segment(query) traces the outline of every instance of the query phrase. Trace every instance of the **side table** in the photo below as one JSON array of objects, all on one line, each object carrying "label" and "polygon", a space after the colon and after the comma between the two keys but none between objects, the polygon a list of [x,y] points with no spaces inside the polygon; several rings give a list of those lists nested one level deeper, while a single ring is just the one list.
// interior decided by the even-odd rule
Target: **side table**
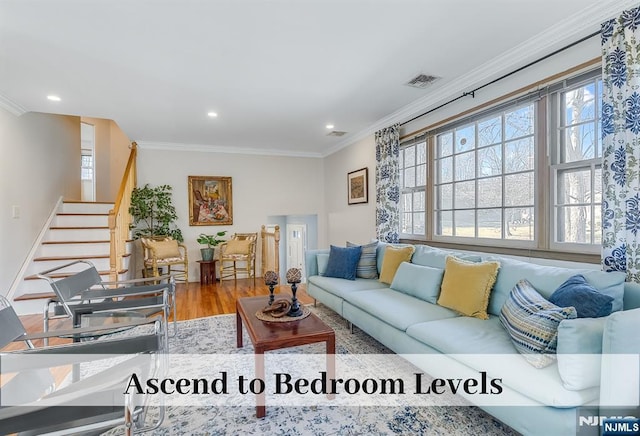
[{"label": "side table", "polygon": [[217,259],[208,261],[198,260],[200,271],[200,284],[215,284],[216,280],[216,267]]}]

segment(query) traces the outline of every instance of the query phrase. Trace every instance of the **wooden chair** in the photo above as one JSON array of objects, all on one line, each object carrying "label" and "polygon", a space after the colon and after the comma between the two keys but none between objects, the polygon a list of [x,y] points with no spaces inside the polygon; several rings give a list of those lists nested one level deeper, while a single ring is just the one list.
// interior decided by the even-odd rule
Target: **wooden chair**
[{"label": "wooden chair", "polygon": [[[160,268],[167,267],[166,275],[173,275],[176,281],[182,281],[188,284],[188,263],[187,246],[169,237],[164,238],[140,238],[142,244],[144,255],[144,266],[143,273],[144,277],[160,277]],[[177,269],[171,269],[176,266],[182,266]]]},{"label": "wooden chair", "polygon": [[[238,272],[246,273],[248,278],[253,278],[255,285],[256,268],[255,264],[256,260],[256,252],[257,232],[255,233],[237,233],[233,235],[230,240],[220,245],[220,270],[220,281],[232,276],[236,281]],[[244,266],[238,266],[238,263],[244,264]]]}]

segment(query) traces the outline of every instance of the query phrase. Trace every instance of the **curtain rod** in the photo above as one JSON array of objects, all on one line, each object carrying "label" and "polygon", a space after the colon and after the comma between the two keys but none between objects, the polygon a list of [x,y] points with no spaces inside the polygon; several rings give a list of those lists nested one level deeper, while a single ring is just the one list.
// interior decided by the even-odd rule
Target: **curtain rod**
[{"label": "curtain rod", "polygon": [[597,31],[569,44],[525,65],[516,69],[497,78],[468,92],[464,92],[459,96],[452,99],[406,121],[400,123],[401,126],[409,123],[438,110],[456,101],[468,96],[475,98],[475,93],[480,90],[495,83],[513,75],[519,72],[568,49],[585,41],[601,33],[601,31]]}]

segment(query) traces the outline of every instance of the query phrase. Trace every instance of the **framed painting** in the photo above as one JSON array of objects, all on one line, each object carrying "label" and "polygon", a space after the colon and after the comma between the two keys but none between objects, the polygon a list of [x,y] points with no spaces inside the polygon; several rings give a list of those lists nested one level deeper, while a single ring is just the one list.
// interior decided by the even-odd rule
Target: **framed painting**
[{"label": "framed painting", "polygon": [[189,226],[204,226],[227,225],[233,224],[232,189],[232,178],[220,176],[188,176],[189,219]]},{"label": "framed painting", "polygon": [[354,171],[348,173],[348,178],[347,182],[348,186],[348,203],[349,205],[353,204],[366,203],[368,202],[368,169],[367,167]]}]

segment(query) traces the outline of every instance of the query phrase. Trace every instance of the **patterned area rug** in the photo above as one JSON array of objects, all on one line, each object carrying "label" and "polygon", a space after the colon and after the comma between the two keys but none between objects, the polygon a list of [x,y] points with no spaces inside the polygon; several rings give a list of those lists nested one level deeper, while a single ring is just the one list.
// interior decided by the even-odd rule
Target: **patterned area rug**
[{"label": "patterned area rug", "polygon": [[[431,407],[396,406],[392,407],[344,407],[328,406],[306,407],[267,407],[267,417],[260,419],[255,418],[255,407],[185,407],[169,406],[166,411],[165,422],[153,435],[387,435],[517,435],[513,430],[476,407],[435,406]],[[253,354],[253,349],[245,331],[244,348],[236,349],[235,314],[210,317],[180,322],[177,337],[170,339],[171,353],[198,353]],[[345,320],[329,309],[319,305],[311,310],[336,331],[336,354],[384,354],[392,352],[357,328],[351,334]],[[283,352],[324,353],[324,344],[314,344],[302,347],[290,348]],[[116,428],[106,434],[110,436],[124,434],[123,428]]]}]

